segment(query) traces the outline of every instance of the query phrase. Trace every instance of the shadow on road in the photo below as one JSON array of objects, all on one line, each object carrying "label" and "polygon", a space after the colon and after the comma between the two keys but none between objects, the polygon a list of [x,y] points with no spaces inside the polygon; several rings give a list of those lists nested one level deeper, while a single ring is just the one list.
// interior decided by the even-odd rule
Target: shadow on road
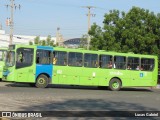
[{"label": "shadow on road", "polygon": [[[62,102],[63,101],[46,103],[42,104],[25,107],[20,108],[23,109],[25,111],[53,111],[54,114],[54,111],[59,111],[61,112],[57,115],[55,115],[56,117],[59,116],[61,117],[62,116],[68,111],[89,111],[85,114],[86,118],[87,116],[90,117],[93,115],[93,117],[98,115],[101,116],[101,112],[98,111],[103,111],[125,111],[125,114],[122,112],[122,114],[124,117],[129,115],[132,113],[133,116],[135,113],[131,111],[158,111],[157,109],[145,107],[139,104],[130,103],[124,102],[119,102],[107,101],[107,102],[101,99],[94,100],[92,99],[85,100],[83,99],[79,99],[75,100],[66,100]],[[110,117],[119,117],[120,113],[119,115],[118,112],[117,112],[117,116],[116,115],[114,112],[111,112],[107,113],[106,117],[108,116]],[[156,118],[153,118],[149,117],[150,120],[154,120]],[[70,116],[72,116],[71,112],[69,115]],[[104,114],[102,114],[103,116],[101,117],[104,117]],[[78,114],[77,112],[76,116]],[[138,118],[143,118],[141,117],[140,117]],[[74,113],[73,115],[75,115]],[[128,119],[127,117],[126,119]],[[93,112],[90,112],[91,111]],[[99,112],[96,112],[97,111]],[[114,116],[113,115],[114,113]]]},{"label": "shadow on road", "polygon": [[[108,90],[109,92],[109,88],[107,87],[99,87],[93,86],[95,87],[89,86],[85,86],[71,85],[48,85],[48,87],[44,89],[50,88],[63,89],[76,89],[91,90]],[[133,88],[123,88],[119,91],[136,91],[149,92],[153,92],[153,90],[148,88],[149,87],[143,88],[145,87],[135,87]],[[36,87],[27,83],[9,83],[4,86],[11,87],[30,87],[35,88],[33,87],[37,88]]]}]

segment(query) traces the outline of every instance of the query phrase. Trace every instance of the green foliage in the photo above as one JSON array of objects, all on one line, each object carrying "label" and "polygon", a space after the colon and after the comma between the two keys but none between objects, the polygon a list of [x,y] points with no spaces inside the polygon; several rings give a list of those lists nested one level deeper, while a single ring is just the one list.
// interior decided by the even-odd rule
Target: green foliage
[{"label": "green foliage", "polygon": [[52,39],[49,43],[49,46],[54,46],[55,48],[54,41]]},{"label": "green foliage", "polygon": [[[53,46],[54,47],[58,45],[55,45],[53,40],[51,40],[51,35],[47,35],[49,36],[45,39],[47,40],[40,40],[40,37],[38,36],[34,39],[34,43],[35,45],[48,46]],[[30,40],[29,45],[33,45],[33,44]]]},{"label": "green foliage", "polygon": [[34,44],[38,45],[40,40],[40,37],[38,35],[34,40]]},{"label": "green foliage", "polygon": [[29,45],[33,45],[33,42],[31,41],[29,41]]},{"label": "green foliage", "polygon": [[104,42],[105,44],[103,37],[102,29],[97,25],[94,23],[93,26],[92,26],[90,31],[89,32],[90,37],[91,35],[91,39],[90,44],[91,44],[90,48],[94,50],[102,49],[100,50],[104,49],[105,45]]},{"label": "green foliage", "polygon": [[79,48],[82,48],[87,49],[87,45],[88,35],[86,34],[84,34],[80,40],[80,43]]},{"label": "green foliage", "polygon": [[91,49],[92,49],[96,50],[101,49],[109,51],[126,52],[131,52],[145,54],[150,54],[159,55],[159,50],[160,30],[160,14],[155,15],[154,13],[149,11],[149,10],[142,9],[138,7],[133,7],[128,13],[117,11],[119,10],[112,10],[104,15],[104,22],[103,20],[104,25],[103,28],[102,28],[95,24],[93,24],[90,31],[89,30],[89,34],[91,37]]},{"label": "green foliage", "polygon": [[42,40],[42,44],[40,45],[45,46],[46,46],[46,41],[44,40]]},{"label": "green foliage", "polygon": [[49,34],[46,40],[46,45],[49,46],[50,46],[51,40],[51,36]]}]

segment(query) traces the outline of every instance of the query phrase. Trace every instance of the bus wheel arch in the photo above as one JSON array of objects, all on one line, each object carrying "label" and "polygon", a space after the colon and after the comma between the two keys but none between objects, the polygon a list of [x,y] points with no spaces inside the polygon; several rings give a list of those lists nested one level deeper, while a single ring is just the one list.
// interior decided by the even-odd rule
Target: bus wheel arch
[{"label": "bus wheel arch", "polygon": [[120,90],[122,86],[122,82],[120,78],[116,77],[113,77],[109,82],[109,89],[113,91],[119,91]]},{"label": "bus wheel arch", "polygon": [[42,73],[37,76],[35,86],[38,88],[46,88],[48,85],[50,81],[50,76],[49,75],[45,73]]}]

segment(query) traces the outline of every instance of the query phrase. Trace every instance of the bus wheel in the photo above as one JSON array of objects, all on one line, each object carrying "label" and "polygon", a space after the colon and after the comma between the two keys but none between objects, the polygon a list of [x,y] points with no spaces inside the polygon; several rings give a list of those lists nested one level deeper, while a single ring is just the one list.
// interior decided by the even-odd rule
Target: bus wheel
[{"label": "bus wheel", "polygon": [[109,86],[110,90],[115,91],[119,91],[121,87],[121,85],[122,85],[120,80],[116,78],[114,78],[110,81]]},{"label": "bus wheel", "polygon": [[38,88],[46,88],[48,85],[48,77],[45,75],[41,75],[37,78],[35,86]]}]

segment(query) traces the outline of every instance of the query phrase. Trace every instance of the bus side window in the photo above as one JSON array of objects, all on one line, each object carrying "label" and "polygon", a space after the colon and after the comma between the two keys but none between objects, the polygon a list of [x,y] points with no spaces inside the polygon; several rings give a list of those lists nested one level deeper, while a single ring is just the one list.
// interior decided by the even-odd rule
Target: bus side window
[{"label": "bus side window", "polygon": [[[96,54],[85,53],[84,56],[84,67],[97,68],[99,63],[97,62],[98,60],[98,55]],[[97,64],[96,65],[96,63],[97,63]]]},{"label": "bus side window", "polygon": [[53,54],[53,63],[54,65],[65,66],[67,65],[67,52],[61,51],[54,51]]},{"label": "bus side window", "polygon": [[36,63],[39,64],[51,64],[51,51],[47,50],[42,50],[38,49],[36,55]]},{"label": "bus side window", "polygon": [[132,70],[130,63],[129,65],[128,63],[127,68],[128,70]]},{"label": "bus side window", "polygon": [[84,62],[84,66],[87,67],[88,67],[88,62]]},{"label": "bus side window", "polygon": [[18,53],[18,62],[22,63],[23,61],[23,52],[19,52],[21,53]]},{"label": "bus side window", "polygon": [[83,54],[82,53],[74,52],[69,52],[68,55],[68,65],[71,66],[81,67],[82,66],[82,62]]},{"label": "bus side window", "polygon": [[53,64],[55,65],[57,62],[57,58],[55,57],[53,57]]},{"label": "bus side window", "polygon": [[139,70],[140,68],[139,69],[140,63],[139,65],[140,62],[138,57],[128,57],[127,64],[127,69],[130,70]]},{"label": "bus side window", "polygon": [[53,65],[56,65],[57,63],[57,58],[56,51],[53,52],[53,57],[52,61]]},{"label": "bus side window", "polygon": [[112,69],[113,65],[112,60],[113,57],[110,55],[100,55],[99,59],[100,63],[99,61],[100,67],[101,68],[103,68]]},{"label": "bus side window", "polygon": [[152,71],[154,68],[154,59],[146,58],[142,58],[141,61],[141,69],[142,67],[144,68],[140,70],[147,71]]},{"label": "bus side window", "polygon": [[98,61],[95,61],[95,67],[98,67]]},{"label": "bus side window", "polygon": [[113,63],[114,67],[114,68],[119,69],[126,69],[126,57],[124,56],[114,56],[114,65]]}]

